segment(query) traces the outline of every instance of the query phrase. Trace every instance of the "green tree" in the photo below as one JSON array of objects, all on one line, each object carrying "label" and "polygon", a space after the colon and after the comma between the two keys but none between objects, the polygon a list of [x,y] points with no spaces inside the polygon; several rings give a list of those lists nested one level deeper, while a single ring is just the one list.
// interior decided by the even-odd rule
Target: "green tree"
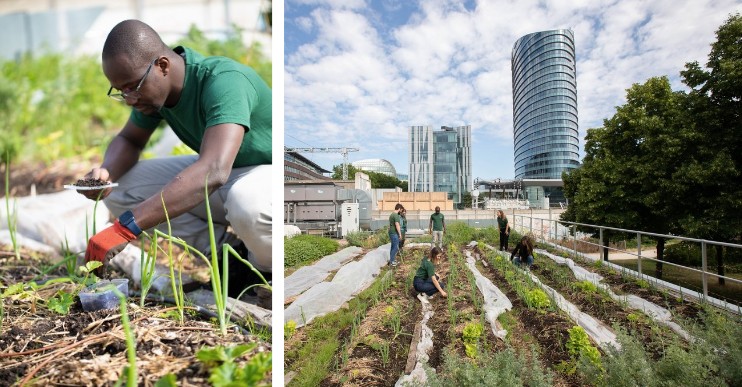
[{"label": "green tree", "polygon": [[[407,191],[407,183],[402,181],[397,178],[382,173],[367,171],[363,171],[358,169],[352,165],[348,164],[348,179],[353,180],[357,171],[359,171],[368,175],[371,183],[372,188],[391,188],[400,187],[403,191]],[[333,169],[332,179],[342,179],[342,165],[335,165]]]},{"label": "green tree", "polygon": [[[682,194],[690,204],[682,219],[683,229],[689,236],[738,243],[742,235],[742,184],[742,68],[742,16],[737,13],[730,16],[716,32],[716,40],[712,46],[705,69],[696,62],[687,63],[681,74],[684,83],[691,88],[688,100],[688,108],[698,132],[697,142],[687,155],[686,161],[681,167],[678,176],[683,185]],[[717,273],[723,276],[723,247],[716,246]],[[724,284],[723,279],[719,278],[719,283]]]},{"label": "green tree", "polygon": [[[332,171],[333,169],[333,174],[331,175],[332,179],[339,180],[343,179],[342,178],[342,169],[343,171],[342,164],[341,165],[337,165],[333,166]],[[360,170],[350,164],[347,165],[348,175],[348,179],[350,180],[354,180],[355,178],[355,173]]]},{"label": "green tree", "polygon": [[[690,134],[684,109],[685,93],[672,91],[667,77],[650,78],[646,83],[633,85],[627,92],[627,103],[619,107],[612,118],[604,120],[604,127],[589,130],[586,139],[586,155],[581,168],[564,175],[565,194],[570,200],[570,206],[561,219],[667,234],[678,231],[677,212],[685,204],[674,195],[677,185],[671,177],[684,156],[684,139]],[[658,237],[658,260],[663,258],[664,239]],[[662,278],[662,265],[658,263],[656,276]]]},{"label": "green tree", "polygon": [[[582,167],[564,175],[565,196],[570,199],[570,208],[562,215],[563,220],[600,224],[666,234],[679,233],[700,238],[738,242],[742,234],[742,160],[742,79],[742,18],[735,13],[719,28],[705,70],[696,62],[688,63],[681,73],[683,81],[692,90],[688,93],[673,92],[666,77],[652,78],[642,85],[635,85],[627,92],[627,103],[619,107],[613,117],[604,121],[604,127],[588,130]],[[718,274],[723,275],[723,248],[717,247],[716,252]],[[662,259],[664,240],[658,240],[658,258]],[[661,276],[662,268],[659,264],[657,276]]]}]

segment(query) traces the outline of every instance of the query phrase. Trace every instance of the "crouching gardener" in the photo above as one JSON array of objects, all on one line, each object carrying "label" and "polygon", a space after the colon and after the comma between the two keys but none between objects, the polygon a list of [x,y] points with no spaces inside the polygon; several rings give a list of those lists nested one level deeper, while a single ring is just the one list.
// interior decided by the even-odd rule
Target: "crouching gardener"
[{"label": "crouching gardener", "polygon": [[417,297],[421,299],[426,296],[431,297],[435,295],[438,291],[443,297],[447,297],[447,293],[442,289],[446,286],[440,281],[440,277],[436,274],[434,264],[439,264],[443,254],[441,248],[435,247],[431,249],[429,260],[427,256],[422,258],[420,267],[418,268],[413,281],[414,290],[421,293]]},{"label": "crouching gardener", "polygon": [[[222,244],[230,244],[260,271],[270,274],[272,258],[271,209],[272,91],[253,69],[225,57],[205,57],[185,47],[169,48],[151,27],[139,20],[126,20],[116,25],[108,35],[102,53],[102,68],[111,85],[107,95],[132,107],[128,121],[107,147],[102,164],[88,173],[85,178],[119,182],[118,189],[105,188],[101,194],[108,209],[118,218],[112,226],[97,233],[89,241],[85,259],[104,262],[119,252],[144,230],[155,228],[167,233],[164,203],[171,221],[172,233],[203,253],[211,254],[204,191],[208,189],[217,247],[221,257]],[[163,119],[180,139],[199,155],[139,160],[142,151]],[[230,264],[229,293],[233,297],[258,278],[242,263],[234,259]],[[94,200],[101,191],[79,191]],[[228,225],[234,233],[227,232]]]}]

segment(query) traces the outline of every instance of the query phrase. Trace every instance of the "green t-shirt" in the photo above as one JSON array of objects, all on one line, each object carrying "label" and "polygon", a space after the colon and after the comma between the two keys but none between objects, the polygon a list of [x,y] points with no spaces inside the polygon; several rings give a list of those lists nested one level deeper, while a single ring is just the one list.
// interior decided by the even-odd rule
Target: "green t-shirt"
[{"label": "green t-shirt", "polygon": [[426,280],[432,277],[435,273],[435,269],[433,264],[427,257],[422,259],[421,264],[416,273],[415,278],[420,278]]},{"label": "green t-shirt", "polygon": [[204,57],[191,49],[180,46],[174,49],[177,53],[185,55],[185,74],[183,88],[178,104],[170,108],[165,107],[153,115],[144,115],[133,108],[130,116],[131,122],[144,129],[154,130],[163,118],[167,122],[181,141],[194,151],[199,152],[204,134],[207,128],[220,124],[233,123],[243,126],[246,132],[233,165],[239,167],[272,163],[272,91],[254,70],[229,58],[221,57]]},{"label": "green t-shirt", "polygon": [[389,232],[388,232],[390,235],[397,234],[397,230],[395,224],[396,223],[400,223],[400,232],[401,230],[401,217],[397,212],[393,212],[389,217]]},{"label": "green t-shirt", "polygon": [[435,213],[431,214],[430,219],[433,223],[433,230],[436,231],[443,231],[444,214],[440,213]]},{"label": "green t-shirt", "polygon": [[497,222],[500,230],[505,232],[508,222],[509,221],[505,218],[497,218]]},{"label": "green t-shirt", "polygon": [[406,217],[404,217],[400,216],[401,220],[400,228],[403,238],[406,234],[407,228],[407,222]]}]

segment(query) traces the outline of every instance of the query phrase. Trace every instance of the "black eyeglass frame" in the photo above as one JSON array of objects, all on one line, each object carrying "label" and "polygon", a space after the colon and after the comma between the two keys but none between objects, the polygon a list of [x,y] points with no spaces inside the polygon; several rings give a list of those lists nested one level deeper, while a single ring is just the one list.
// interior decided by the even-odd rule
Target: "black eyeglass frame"
[{"label": "black eyeglass frame", "polygon": [[117,101],[124,102],[128,99],[133,99],[138,100],[141,96],[140,90],[145,80],[151,71],[152,67],[155,65],[159,58],[159,57],[153,60],[149,65],[144,75],[139,82],[136,88],[130,92],[111,93],[113,89],[113,86],[111,86],[107,94],[107,96]]}]

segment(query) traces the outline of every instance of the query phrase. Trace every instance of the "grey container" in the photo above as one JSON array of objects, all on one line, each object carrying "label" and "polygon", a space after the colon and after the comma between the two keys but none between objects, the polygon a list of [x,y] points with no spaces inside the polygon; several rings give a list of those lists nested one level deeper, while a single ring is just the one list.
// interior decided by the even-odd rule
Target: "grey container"
[{"label": "grey container", "polygon": [[102,280],[82,290],[79,295],[82,305],[84,311],[88,312],[100,310],[116,308],[119,304],[119,299],[111,287],[115,287],[119,291],[128,298],[128,279],[114,279],[112,280]]}]

